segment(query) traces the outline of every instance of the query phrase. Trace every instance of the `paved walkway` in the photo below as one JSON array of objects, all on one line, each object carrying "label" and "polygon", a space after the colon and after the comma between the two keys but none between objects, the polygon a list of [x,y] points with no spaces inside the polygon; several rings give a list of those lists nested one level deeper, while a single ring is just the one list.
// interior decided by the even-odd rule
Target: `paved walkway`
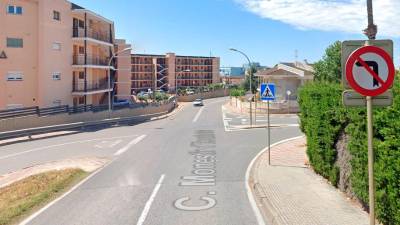
[{"label": "paved walkway", "polygon": [[306,146],[306,142],[305,138],[300,138],[271,147],[271,166],[268,165],[268,152],[263,153],[257,160],[252,170],[251,185],[254,189],[254,193],[262,212],[266,219],[267,224],[314,225],[368,225],[368,214],[353,202],[347,199],[345,195],[332,186],[328,184],[326,180],[315,174],[312,170],[307,167]]}]

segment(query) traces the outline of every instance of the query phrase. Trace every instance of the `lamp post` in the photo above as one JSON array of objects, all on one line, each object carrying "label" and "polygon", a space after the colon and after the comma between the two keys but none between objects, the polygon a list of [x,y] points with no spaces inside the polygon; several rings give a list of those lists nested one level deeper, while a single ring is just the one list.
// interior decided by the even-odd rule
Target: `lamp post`
[{"label": "lamp post", "polygon": [[130,48],[126,48],[113,54],[111,58],[109,60],[108,64],[109,68],[108,81],[108,108],[109,118],[111,118],[111,86],[111,64],[113,59],[117,57],[118,54],[128,51],[130,51],[133,49],[129,47]]},{"label": "lamp post", "polygon": [[[252,88],[252,67],[251,69],[252,65],[251,62],[248,56],[243,52],[234,48],[230,48],[229,50],[240,53],[242,55],[246,58],[249,64],[249,72],[250,80],[249,78],[250,91],[251,95],[253,95]],[[250,102],[250,125],[252,128],[252,99]],[[253,99],[253,96],[252,97]]]}]

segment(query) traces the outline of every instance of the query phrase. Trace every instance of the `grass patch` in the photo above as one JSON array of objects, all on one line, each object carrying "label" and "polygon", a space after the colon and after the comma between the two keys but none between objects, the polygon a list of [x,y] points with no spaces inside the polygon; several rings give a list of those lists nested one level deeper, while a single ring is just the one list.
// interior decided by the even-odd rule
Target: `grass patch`
[{"label": "grass patch", "polygon": [[66,170],[51,171],[31,176],[0,189],[0,225],[16,224],[16,223],[26,216],[62,194],[62,193],[82,179],[87,175],[87,172],[80,169],[64,169]]}]

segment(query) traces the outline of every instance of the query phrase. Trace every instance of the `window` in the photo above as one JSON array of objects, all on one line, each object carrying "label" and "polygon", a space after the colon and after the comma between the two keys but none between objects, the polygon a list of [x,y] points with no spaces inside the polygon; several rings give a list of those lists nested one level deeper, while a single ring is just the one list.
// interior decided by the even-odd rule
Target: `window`
[{"label": "window", "polygon": [[53,19],[59,21],[61,20],[60,16],[60,12],[54,10],[53,13]]},{"label": "window", "polygon": [[61,49],[61,43],[55,42],[52,44],[52,49],[55,50],[56,50],[60,51]]},{"label": "window", "polygon": [[8,72],[7,75],[7,81],[21,81],[23,80],[23,76],[22,72]]},{"label": "window", "polygon": [[85,50],[83,46],[79,46],[79,54],[84,54]]},{"label": "window", "polygon": [[77,78],[81,79],[84,79],[84,72],[83,71],[79,71],[79,77]]},{"label": "window", "polygon": [[22,48],[23,46],[23,39],[19,38],[7,38],[7,47],[16,48]]},{"label": "window", "polygon": [[82,96],[83,97],[79,97],[78,102],[79,106],[80,105],[84,104],[85,100],[86,99]]},{"label": "window", "polygon": [[78,23],[78,27],[80,28],[84,28],[84,21],[83,20],[79,20]]},{"label": "window", "polygon": [[17,6],[9,5],[7,8],[7,13],[10,14],[18,15],[22,15],[22,11],[23,11],[21,6]]},{"label": "window", "polygon": [[61,73],[59,72],[53,72],[52,77],[53,80],[61,80]]}]

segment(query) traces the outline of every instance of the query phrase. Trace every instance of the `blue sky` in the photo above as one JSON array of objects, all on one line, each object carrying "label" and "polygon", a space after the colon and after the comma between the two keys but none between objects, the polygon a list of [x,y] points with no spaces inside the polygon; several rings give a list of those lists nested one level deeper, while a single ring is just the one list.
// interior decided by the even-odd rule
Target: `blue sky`
[{"label": "blue sky", "polygon": [[[267,0],[111,0],[71,0],[75,3],[113,20],[115,24],[117,38],[123,38],[133,45],[134,53],[148,53],[163,54],[167,52],[174,52],[181,55],[211,55],[221,57],[221,66],[238,66],[245,63],[245,59],[236,53],[228,51],[231,46],[240,49],[248,54],[252,61],[259,62],[263,65],[272,66],[279,62],[286,61],[295,61],[295,50],[298,50],[298,59],[313,62],[321,58],[326,47],[336,40],[359,39],[366,39],[360,32],[365,27],[363,15],[365,11],[362,7],[361,0],[333,0],[329,1],[315,0],[275,0],[274,5]],[[389,28],[383,27],[382,32],[385,36],[379,36],[379,38],[394,38],[396,44],[399,40],[396,33],[391,32]],[[309,13],[294,3],[305,2],[304,7],[315,9]],[[344,13],[336,18],[325,19],[339,10]],[[377,5],[378,16],[381,8],[386,6]],[[395,2],[399,0],[385,0],[386,3]],[[335,26],[326,26],[327,22]],[[394,7],[398,3],[392,3]],[[394,51],[398,50],[396,45]]]}]

